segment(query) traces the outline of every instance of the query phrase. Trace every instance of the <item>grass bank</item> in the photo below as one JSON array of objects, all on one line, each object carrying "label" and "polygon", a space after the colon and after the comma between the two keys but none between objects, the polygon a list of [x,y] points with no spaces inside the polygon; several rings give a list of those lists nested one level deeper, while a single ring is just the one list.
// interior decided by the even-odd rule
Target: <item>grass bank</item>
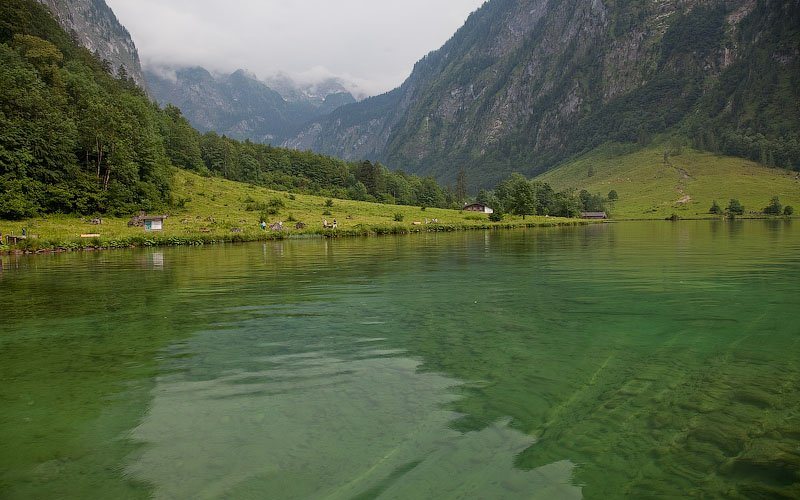
[{"label": "grass bank", "polygon": [[[281,192],[217,178],[205,178],[183,170],[176,170],[173,191],[174,207],[168,210],[163,230],[147,232],[141,227],[128,227],[129,218],[104,217],[99,225],[91,222],[93,218],[57,215],[18,221],[0,221],[0,233],[20,235],[24,227],[28,237],[14,245],[0,245],[0,252],[33,252],[157,246],[199,245],[293,238],[366,236],[428,232],[586,224],[586,221],[548,217],[518,217],[506,215],[502,222],[490,222],[487,215],[443,209],[379,204]],[[262,215],[268,224],[283,222],[283,230],[260,229]],[[330,225],[336,219],[336,229],[322,227],[325,219]]]},{"label": "grass bank", "polygon": [[681,218],[687,219],[716,217],[708,211],[715,199],[723,209],[732,198],[738,199],[745,208],[745,216],[758,216],[762,209],[768,205],[773,196],[779,196],[781,204],[794,206],[796,214],[800,209],[800,173],[776,168],[771,168],[740,158],[728,157],[697,151],[687,147],[677,148],[665,143],[639,149],[635,147],[611,144],[599,148],[577,159],[541,175],[536,179],[548,182],[556,191],[572,188],[606,196],[612,189],[618,193],[619,200],[608,205],[614,219],[663,219],[674,214]]}]

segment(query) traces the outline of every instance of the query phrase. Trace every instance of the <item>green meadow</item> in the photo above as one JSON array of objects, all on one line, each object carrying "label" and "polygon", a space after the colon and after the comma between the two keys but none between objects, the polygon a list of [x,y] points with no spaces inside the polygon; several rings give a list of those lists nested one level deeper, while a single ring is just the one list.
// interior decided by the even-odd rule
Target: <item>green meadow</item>
[{"label": "green meadow", "polygon": [[[394,205],[347,200],[277,191],[214,177],[203,177],[185,170],[175,169],[172,194],[173,206],[157,215],[168,215],[162,231],[147,232],[141,227],[128,227],[129,217],[102,217],[102,224],[93,224],[90,216],[52,215],[20,221],[0,221],[0,231],[4,235],[20,235],[24,227],[29,237],[15,246],[0,245],[0,249],[30,251],[46,250],[169,245],[197,245],[214,243],[253,241],[299,237],[331,237],[400,234],[428,231],[452,231],[489,228],[505,228],[580,224],[584,221],[551,217],[520,217],[506,214],[501,222],[490,222],[487,215],[446,209]],[[262,217],[268,225],[283,221],[283,230],[260,229]],[[331,225],[336,219],[337,229],[323,228],[323,219]]]},{"label": "green meadow", "polygon": [[773,196],[778,196],[782,204],[800,209],[800,173],[783,169],[766,167],[745,159],[721,156],[688,148],[675,148],[661,144],[637,150],[622,145],[606,145],[536,178],[550,184],[555,190],[574,189],[585,189],[591,193],[605,196],[614,189],[619,197],[618,201],[609,204],[608,209],[614,219],[661,219],[675,214],[681,218],[698,218],[715,217],[708,212],[714,200],[724,209],[732,198],[738,199],[745,209],[745,216],[756,216],[768,205]]},{"label": "green meadow", "polygon": [[[21,221],[0,221],[0,231],[3,235],[0,251],[22,251],[168,245],[194,245],[302,237],[334,237],[495,228],[546,226],[583,223],[573,219],[534,216],[522,217],[506,214],[501,222],[490,222],[487,215],[455,210],[354,201],[278,191],[214,177],[204,177],[182,169],[174,169],[172,206],[162,212],[167,217],[162,231],[147,232],[141,227],[128,227],[129,217],[102,217],[102,224],[92,224],[91,216],[49,215]],[[714,200],[724,209],[733,197],[745,207],[745,217],[758,217],[774,195],[784,204],[800,209],[800,173],[764,166],[744,159],[720,156],[687,148],[677,150],[661,145],[640,149],[618,145],[606,145],[534,179],[548,183],[556,190],[576,189],[606,196],[612,189],[618,193],[618,200],[607,204],[612,219],[664,219],[674,215],[686,219],[718,217],[708,212]],[[6,245],[5,235],[20,235],[24,227],[29,237],[16,245]],[[282,221],[283,230],[260,229],[261,219],[270,225]],[[336,219],[337,229],[323,227],[324,219],[331,225]]]}]

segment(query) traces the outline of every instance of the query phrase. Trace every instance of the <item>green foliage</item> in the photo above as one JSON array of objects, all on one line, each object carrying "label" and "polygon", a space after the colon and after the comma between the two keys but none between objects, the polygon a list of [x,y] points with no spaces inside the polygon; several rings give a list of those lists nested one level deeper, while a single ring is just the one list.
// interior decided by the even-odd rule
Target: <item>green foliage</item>
[{"label": "green foliage", "polygon": [[721,207],[717,202],[717,200],[714,200],[709,210],[709,213],[713,214],[720,215],[724,212],[723,211]]},{"label": "green foliage", "polygon": [[488,219],[492,222],[501,222],[503,219],[504,215],[501,211],[497,210],[496,209],[493,213],[489,214]]},{"label": "green foliage", "polygon": [[178,108],[168,104],[161,115],[161,133],[164,139],[165,150],[172,164],[178,167],[195,171],[202,174],[207,170],[202,158],[199,141],[200,135],[189,123]]},{"label": "green foliage", "polygon": [[709,88],[700,103],[698,113],[685,124],[695,147],[750,159],[767,165],[800,170],[800,65],[797,57],[787,55],[794,51],[800,37],[800,5],[796,2],[777,3],[757,2],[751,15],[745,18],[739,26],[734,44],[742,48],[742,52],[730,66],[723,71],[715,85]]},{"label": "green foliage", "polygon": [[333,207],[334,204],[332,199],[331,198],[327,198],[325,201],[325,206],[328,207]]},{"label": "green foliage", "polygon": [[763,212],[768,215],[780,215],[783,211],[783,207],[779,200],[779,196],[774,196],[771,200],[769,205],[763,209]]},{"label": "green foliage", "polygon": [[[573,191],[555,192],[548,183],[539,181],[530,181],[520,174],[514,173],[507,179],[499,183],[495,191],[481,191],[478,201],[492,207],[501,217],[504,212],[522,216],[531,215],[547,215],[563,217],[577,217],[584,208],[581,198],[575,196]],[[602,198],[597,195],[589,195],[589,199],[596,200],[602,205]]]},{"label": "green foliage", "polygon": [[744,215],[744,208],[741,204],[738,199],[731,199],[726,209],[727,212],[732,215]]},{"label": "green foliage", "polygon": [[83,49],[78,48],[41,6],[29,0],[10,0],[0,5],[0,150],[0,179],[4,195],[0,199],[0,217],[15,219],[41,213],[120,213],[165,206],[169,199],[170,185],[169,163],[159,131],[160,112],[142,93],[111,77],[99,62]]},{"label": "green foliage", "polygon": [[398,222],[402,222],[404,219],[404,215],[401,213],[395,213],[394,216],[394,221]]},{"label": "green foliage", "polygon": [[579,196],[581,201],[582,211],[591,212],[598,212],[605,211],[605,200],[600,194],[591,194],[585,189],[580,191]]},{"label": "green foliage", "polygon": [[510,178],[502,182],[497,186],[496,191],[498,198],[502,201],[503,209],[512,214],[524,216],[536,214],[536,194],[532,185],[525,177],[518,173],[512,173]]},{"label": "green foliage", "polygon": [[[200,135],[173,105],[161,110],[124,75],[119,79],[112,78],[104,64],[73,42],[44,7],[32,0],[7,0],[0,4],[0,189],[0,218],[17,219],[46,213],[115,214],[157,210],[167,206],[186,206],[171,199],[172,165],[208,176],[214,175],[259,186],[361,200],[378,200],[443,207],[449,202],[444,189],[431,179],[389,171],[377,162],[348,163],[328,156],[239,141],[212,133]],[[280,206],[261,206],[251,203],[250,210],[276,213]]]},{"label": "green foliage", "polygon": [[608,192],[607,199],[610,201],[617,201],[619,198],[617,191],[612,189],[609,193]]},{"label": "green foliage", "polygon": [[793,206],[788,205],[784,207],[783,215],[788,216],[789,216],[793,215],[794,211]]}]

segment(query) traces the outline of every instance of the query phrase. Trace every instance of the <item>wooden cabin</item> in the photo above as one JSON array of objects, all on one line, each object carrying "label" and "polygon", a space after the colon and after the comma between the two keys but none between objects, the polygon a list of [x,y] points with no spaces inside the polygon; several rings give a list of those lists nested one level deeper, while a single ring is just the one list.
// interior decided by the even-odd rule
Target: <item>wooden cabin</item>
[{"label": "wooden cabin", "polygon": [[490,214],[494,212],[492,208],[480,203],[474,203],[466,205],[462,208],[463,211],[476,212]]},{"label": "wooden cabin", "polygon": [[581,212],[580,216],[584,219],[606,219],[608,218],[606,212]]}]

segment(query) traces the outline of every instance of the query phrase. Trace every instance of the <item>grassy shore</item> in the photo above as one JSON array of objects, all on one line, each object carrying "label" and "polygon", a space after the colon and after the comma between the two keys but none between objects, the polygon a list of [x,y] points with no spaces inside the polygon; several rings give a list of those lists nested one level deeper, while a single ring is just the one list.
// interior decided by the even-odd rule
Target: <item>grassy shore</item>
[{"label": "grassy shore", "polygon": [[[28,237],[15,246],[0,245],[0,252],[25,252],[177,245],[194,245],[290,238],[364,236],[432,231],[454,231],[490,228],[510,228],[586,224],[586,221],[549,217],[518,217],[506,215],[502,222],[490,222],[487,215],[452,210],[380,204],[280,192],[217,178],[205,178],[183,170],[175,170],[173,195],[176,207],[166,211],[163,231],[145,232],[142,227],[128,227],[129,218],[102,217],[102,224],[93,224],[90,217],[53,215],[21,221],[0,221],[0,233],[19,235],[25,227]],[[267,224],[283,221],[283,230],[260,229],[261,215],[266,215]],[[336,219],[337,229],[323,228],[323,219],[331,223]]]}]

